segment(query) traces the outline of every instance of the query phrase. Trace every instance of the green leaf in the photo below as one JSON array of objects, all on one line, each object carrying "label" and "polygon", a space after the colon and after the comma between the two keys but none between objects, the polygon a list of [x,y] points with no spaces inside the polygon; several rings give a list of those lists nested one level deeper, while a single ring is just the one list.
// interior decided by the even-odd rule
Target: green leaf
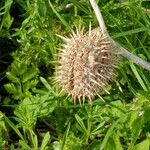
[{"label": "green leaf", "polygon": [[35,79],[32,79],[30,82],[30,88],[31,88],[35,87],[38,83],[39,81]]},{"label": "green leaf", "polygon": [[24,142],[24,139],[22,135],[18,129],[13,123],[14,122],[11,122],[5,115],[4,117],[6,121],[9,125],[17,134]]},{"label": "green leaf", "polygon": [[23,90],[24,92],[28,91],[28,90],[33,88],[37,85],[38,81],[39,80],[34,79],[32,80],[27,81],[21,86],[23,86]]},{"label": "green leaf", "polygon": [[19,144],[22,146],[22,150],[31,150],[31,146],[30,148],[25,141],[19,140]]},{"label": "green leaf", "polygon": [[46,80],[42,77],[40,77],[41,82],[45,85],[46,88],[56,96],[57,96],[55,92]]},{"label": "green leaf", "polygon": [[112,102],[109,104],[113,107],[111,107],[113,113],[115,117],[120,117],[121,116],[127,111],[124,104],[119,100]]},{"label": "green leaf", "polygon": [[117,38],[123,36],[130,35],[141,32],[146,31],[147,31],[149,30],[145,27],[140,27],[142,28],[137,28],[132,30],[124,31],[126,32],[121,32],[117,33],[112,36],[113,38]]},{"label": "green leaf", "polygon": [[61,149],[62,150],[64,149],[64,146],[68,136],[70,128],[70,121],[65,132],[64,137],[62,142]]},{"label": "green leaf", "polygon": [[84,133],[88,132],[87,131],[87,130],[82,120],[78,114],[75,114],[75,117],[77,121],[80,126],[81,131]]},{"label": "green leaf", "polygon": [[[90,14],[91,16],[89,9],[86,7],[85,2],[83,2],[72,0],[72,2],[79,10],[85,12],[83,13]],[[84,5],[85,5],[85,6],[84,7]]]},{"label": "green leaf", "polygon": [[123,148],[121,144],[119,136],[115,133],[113,133],[111,137],[109,139],[105,147],[105,150],[111,150],[109,149],[114,150],[123,150]]},{"label": "green leaf", "polygon": [[103,150],[107,144],[109,140],[109,136],[110,138],[112,134],[113,134],[114,130],[120,122],[121,122],[126,119],[127,115],[128,114],[123,114],[125,115],[121,115],[123,116],[121,117],[112,124],[112,125],[107,132],[102,142],[99,150]]},{"label": "green leaf", "polygon": [[149,150],[150,146],[150,143],[148,139],[145,140],[134,146],[132,150]]},{"label": "green leaf", "polygon": [[120,137],[116,134],[115,135],[114,133],[113,138],[115,145],[115,150],[123,150],[123,148],[120,141]]},{"label": "green leaf", "polygon": [[42,142],[40,150],[45,150],[45,148],[48,143],[50,139],[50,135],[49,132],[47,132],[44,137]]},{"label": "green leaf", "polygon": [[40,77],[41,82],[42,82],[49,91],[53,90],[52,89],[48,82],[42,77]]},{"label": "green leaf", "polygon": [[31,68],[27,70],[28,71],[24,73],[23,76],[22,82],[24,83],[25,82],[35,77],[37,73],[37,70],[35,69]]},{"label": "green leaf", "polygon": [[52,10],[62,23],[65,27],[69,28],[69,26],[67,22],[66,23],[66,19],[65,21],[64,18],[60,15],[52,4],[50,0],[48,0],[50,6]]},{"label": "green leaf", "polygon": [[8,13],[5,15],[4,26],[7,30],[8,29],[11,27],[13,21],[13,17],[12,19],[9,13]]},{"label": "green leaf", "polygon": [[132,149],[140,134],[142,130],[142,127],[144,123],[144,117],[142,116],[139,117],[138,115],[135,121],[134,119],[134,122],[132,124],[132,136],[131,134],[132,140],[128,148],[128,150],[132,150]]},{"label": "green leaf", "polygon": [[60,150],[60,142],[56,141],[54,141],[53,144],[53,150]]},{"label": "green leaf", "polygon": [[14,75],[10,72],[7,72],[6,74],[8,79],[15,83],[19,83],[19,79]]},{"label": "green leaf", "polygon": [[12,19],[9,12],[11,7],[11,6],[13,2],[13,0],[6,0],[5,2],[5,6],[1,8],[0,9],[0,10],[4,9],[4,12],[0,12],[0,15],[3,15],[3,19],[1,19],[0,27],[0,31],[1,31],[3,27],[7,29],[7,31],[10,27],[13,21],[13,17]]},{"label": "green leaf", "polygon": [[27,70],[27,64],[21,63],[22,62],[19,63],[18,61],[17,68],[18,66],[19,75],[23,75]]},{"label": "green leaf", "polygon": [[130,65],[133,72],[138,81],[143,89],[143,90],[148,91],[147,88],[142,79],[135,66],[131,61],[130,64]]},{"label": "green leaf", "polygon": [[13,94],[17,93],[17,90],[13,83],[8,83],[10,84],[6,84],[4,85],[5,89],[9,92],[7,93]]},{"label": "green leaf", "polygon": [[137,118],[138,114],[138,111],[134,111],[128,116],[127,121],[129,122],[127,122],[129,126],[129,127],[132,131],[132,126],[134,122]]},{"label": "green leaf", "polygon": [[98,150],[100,146],[100,142],[97,140],[93,140],[89,147],[88,146],[87,150]]},{"label": "green leaf", "polygon": [[25,68],[23,67],[27,65],[21,63],[20,61],[16,60],[12,63],[11,67],[11,71],[14,75],[19,76],[22,74],[22,70],[24,72],[27,70],[23,69]]}]

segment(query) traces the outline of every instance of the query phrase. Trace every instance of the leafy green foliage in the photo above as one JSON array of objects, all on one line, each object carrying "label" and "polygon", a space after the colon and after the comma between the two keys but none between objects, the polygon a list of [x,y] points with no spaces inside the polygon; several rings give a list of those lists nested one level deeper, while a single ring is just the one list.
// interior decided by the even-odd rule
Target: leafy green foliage
[{"label": "leafy green foliage", "polygon": [[[97,96],[92,104],[85,103],[82,107],[78,103],[74,105],[71,98],[61,91],[54,82],[53,77],[55,76],[54,69],[58,65],[54,63],[57,58],[56,54],[58,53],[57,49],[61,43],[56,34],[64,35],[68,35],[74,26],[84,26],[87,31],[90,21],[93,28],[98,26],[96,18],[87,0],[55,0],[18,0],[14,1],[10,0],[4,0],[0,2],[0,37],[1,41],[0,60],[0,65],[4,69],[0,69],[0,106],[0,149],[21,150],[91,150],[125,150],[148,150],[150,146],[150,89],[150,79],[149,72],[127,60],[123,58],[118,58],[118,66],[116,69],[116,75],[107,88],[110,94],[103,92],[99,93],[101,97]],[[149,50],[150,42],[150,21],[149,6],[149,2],[140,0],[136,1],[130,0],[122,1],[118,0],[102,1],[97,0],[100,7],[110,35],[133,53],[150,62],[150,55]]]},{"label": "leafy green foliage", "polygon": [[29,66],[25,63],[19,63],[19,61],[15,61],[17,62],[13,62],[10,72],[8,72],[6,73],[7,77],[10,81],[10,83],[6,84],[5,85],[6,90],[11,94],[13,94],[13,98],[16,99],[22,99],[31,95],[31,94],[30,90],[34,88],[37,84],[38,83],[37,76],[38,75],[37,72],[38,72],[37,68],[33,67],[34,66]]}]

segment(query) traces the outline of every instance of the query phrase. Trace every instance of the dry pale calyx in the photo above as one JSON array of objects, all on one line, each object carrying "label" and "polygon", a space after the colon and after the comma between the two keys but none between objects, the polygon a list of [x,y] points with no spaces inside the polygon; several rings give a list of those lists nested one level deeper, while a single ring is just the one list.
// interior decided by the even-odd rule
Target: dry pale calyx
[{"label": "dry pale calyx", "polygon": [[100,27],[93,30],[90,28],[88,33],[84,33],[83,29],[76,29],[76,32],[72,31],[71,37],[65,37],[59,36],[65,41],[61,49],[60,55],[59,66],[57,70],[57,80],[64,91],[65,91],[74,98],[75,102],[77,98],[80,103],[85,101],[86,97],[90,101],[99,90],[103,90],[112,76],[114,68],[116,61],[116,52],[120,54],[147,69],[150,70],[150,63],[144,61],[138,57],[130,53],[125,49],[119,45],[119,44],[112,40],[108,33],[100,11],[95,1],[96,0],[89,0],[92,6],[96,15]]}]

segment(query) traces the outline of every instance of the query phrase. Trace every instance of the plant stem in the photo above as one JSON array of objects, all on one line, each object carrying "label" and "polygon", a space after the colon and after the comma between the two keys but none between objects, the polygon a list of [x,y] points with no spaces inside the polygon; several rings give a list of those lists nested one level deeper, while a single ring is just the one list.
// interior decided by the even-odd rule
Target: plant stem
[{"label": "plant stem", "polygon": [[114,41],[109,35],[107,31],[106,24],[105,26],[104,20],[101,13],[100,9],[97,4],[95,0],[89,0],[94,11],[97,19],[99,23],[100,29],[102,30],[103,34],[107,35],[111,41],[112,43],[117,49],[118,54],[119,54],[128,59],[131,60],[138,65],[139,65],[144,68],[148,70],[150,70],[150,63],[146,61],[145,61],[131,53],[120,45],[120,44]]},{"label": "plant stem", "polygon": [[106,26],[104,21],[103,18],[103,17],[99,8],[95,0],[90,0],[90,2],[92,6],[92,8],[93,8],[97,19],[99,24],[100,28],[105,35],[107,32]]},{"label": "plant stem", "polygon": [[114,42],[115,46],[119,49],[118,51],[121,55],[130,60],[131,60],[138,65],[139,65],[144,68],[148,70],[150,70],[150,62],[148,62],[131,53],[120,45],[120,44],[115,42],[115,44]]}]

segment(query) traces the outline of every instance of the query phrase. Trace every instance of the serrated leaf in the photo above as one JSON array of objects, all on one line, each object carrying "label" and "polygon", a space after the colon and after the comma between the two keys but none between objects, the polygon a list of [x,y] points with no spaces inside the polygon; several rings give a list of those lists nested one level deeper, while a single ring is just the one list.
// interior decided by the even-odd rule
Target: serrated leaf
[{"label": "serrated leaf", "polygon": [[32,88],[36,86],[38,82],[38,80],[34,79],[33,78],[30,82],[30,87]]},{"label": "serrated leaf", "polygon": [[18,76],[20,75],[20,70],[21,66],[20,62],[16,60],[16,61],[13,62],[11,68],[12,68],[11,71],[12,73]]},{"label": "serrated leaf", "polygon": [[24,83],[23,86],[24,91],[28,91],[31,87],[30,86],[30,82],[28,81]]},{"label": "serrated leaf", "polygon": [[17,90],[13,83],[9,83],[11,84],[6,84],[4,85],[5,89],[9,92],[7,93],[13,94],[17,93]]},{"label": "serrated leaf", "polygon": [[19,72],[19,74],[22,75],[26,72],[27,68],[27,65],[25,64],[21,64],[18,66]]},{"label": "serrated leaf", "polygon": [[6,74],[8,79],[15,83],[19,83],[19,79],[14,75],[10,72],[7,72]]},{"label": "serrated leaf", "polygon": [[23,76],[23,80],[22,81],[23,83],[35,77],[37,73],[37,70],[30,68],[32,69],[26,70],[28,71],[24,73]]},{"label": "serrated leaf", "polygon": [[113,107],[111,107],[113,114],[117,117],[119,117],[123,115],[126,111],[126,109],[124,105],[121,101],[117,100],[119,101],[111,102],[110,106],[111,105]]}]

